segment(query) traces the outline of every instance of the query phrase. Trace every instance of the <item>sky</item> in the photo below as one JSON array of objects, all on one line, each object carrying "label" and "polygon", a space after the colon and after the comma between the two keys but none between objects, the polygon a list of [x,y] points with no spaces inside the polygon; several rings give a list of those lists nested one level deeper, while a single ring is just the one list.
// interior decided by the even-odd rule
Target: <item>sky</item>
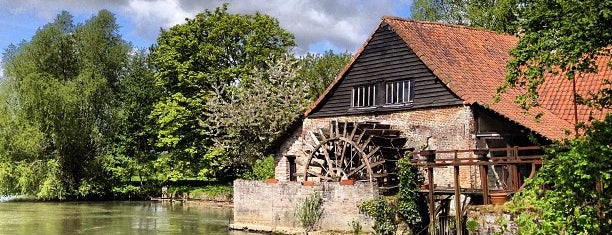
[{"label": "sky", "polygon": [[210,0],[50,0],[0,0],[0,48],[3,53],[9,44],[16,44],[23,40],[29,41],[37,29],[50,22],[63,10],[69,11],[74,17],[75,23],[83,22],[103,8],[115,13],[123,39],[140,48],[146,48],[155,43],[161,29],[168,29],[174,25],[184,23],[186,18],[193,18],[196,14],[208,9],[212,10],[226,2],[229,2],[228,13],[251,14],[258,12],[277,18],[282,27],[295,35],[296,47],[293,52],[301,56],[307,52],[320,53],[330,50],[353,53],[364,43],[380,21],[381,17],[386,15],[410,18],[410,6],[413,0],[228,0],[222,1]]}]

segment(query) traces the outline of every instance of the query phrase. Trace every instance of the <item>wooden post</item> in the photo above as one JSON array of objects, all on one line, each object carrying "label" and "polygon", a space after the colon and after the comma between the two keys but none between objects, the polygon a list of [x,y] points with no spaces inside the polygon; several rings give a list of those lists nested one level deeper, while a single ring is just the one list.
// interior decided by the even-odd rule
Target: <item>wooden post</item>
[{"label": "wooden post", "polygon": [[488,169],[486,165],[482,165],[482,163],[479,167],[481,183],[483,192],[483,203],[484,205],[488,205],[489,204],[488,195],[489,191],[488,184]]},{"label": "wooden post", "polygon": [[[510,167],[512,176],[513,184],[513,192],[518,192],[520,187],[519,183],[520,179],[520,175],[518,171],[518,167],[516,164],[512,164]],[[514,149],[513,160],[519,160],[518,147],[519,146],[515,146]]]},{"label": "wooden post", "polygon": [[429,234],[434,234],[435,226],[435,215],[434,194],[433,167],[428,162],[427,172],[428,170],[428,176],[429,188],[428,196],[430,221],[429,226]]},{"label": "wooden post", "polygon": [[459,173],[458,158],[458,154],[457,150],[455,150],[454,157],[454,184],[455,206],[455,212],[456,220],[455,220],[457,235],[462,235],[463,230],[462,227],[462,211],[461,204],[462,206],[461,199],[461,193],[460,189],[461,187],[459,179]]},{"label": "wooden post", "polygon": [[483,192],[483,202],[484,206],[489,204],[488,195],[489,191],[488,186],[488,167],[483,163],[488,162],[488,156],[487,158],[488,150],[480,149],[481,150],[476,150],[474,151],[475,155],[477,155],[479,159],[479,169],[481,184],[481,188]]}]

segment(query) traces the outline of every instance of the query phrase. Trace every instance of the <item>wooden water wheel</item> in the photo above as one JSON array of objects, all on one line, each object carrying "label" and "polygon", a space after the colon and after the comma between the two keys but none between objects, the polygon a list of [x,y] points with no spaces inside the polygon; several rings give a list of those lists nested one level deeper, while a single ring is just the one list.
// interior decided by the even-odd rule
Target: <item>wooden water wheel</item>
[{"label": "wooden water wheel", "polygon": [[398,184],[396,162],[408,150],[402,146],[406,143],[406,138],[400,137],[400,131],[392,129],[390,125],[373,122],[340,122],[332,121],[329,127],[316,130],[308,133],[311,144],[311,151],[307,160],[308,164],[304,171],[305,179],[313,181],[339,181],[343,179],[352,179],[356,181],[364,181],[376,183],[380,188],[394,189]]}]

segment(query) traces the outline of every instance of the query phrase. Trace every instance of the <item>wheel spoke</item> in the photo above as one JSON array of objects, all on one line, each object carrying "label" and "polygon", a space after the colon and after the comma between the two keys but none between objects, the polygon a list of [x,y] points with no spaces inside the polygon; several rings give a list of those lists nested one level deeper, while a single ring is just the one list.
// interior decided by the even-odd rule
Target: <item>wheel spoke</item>
[{"label": "wheel spoke", "polygon": [[[347,174],[349,177],[358,172],[362,170],[368,165],[365,164],[363,164],[356,168],[352,171]],[[374,167],[385,163],[384,159],[383,161],[381,161],[370,164],[370,168],[372,168]]]},{"label": "wheel spoke", "polygon": [[340,163],[339,161],[340,167],[341,167],[346,164],[344,162],[345,157],[345,153],[346,147],[348,144],[347,142],[343,141],[342,144],[343,142],[342,148],[340,154]]},{"label": "wheel spoke", "polygon": [[309,169],[308,171],[307,169],[307,173],[308,173],[315,176],[328,181],[332,181],[333,179],[330,177],[325,176],[319,173],[317,173]]}]

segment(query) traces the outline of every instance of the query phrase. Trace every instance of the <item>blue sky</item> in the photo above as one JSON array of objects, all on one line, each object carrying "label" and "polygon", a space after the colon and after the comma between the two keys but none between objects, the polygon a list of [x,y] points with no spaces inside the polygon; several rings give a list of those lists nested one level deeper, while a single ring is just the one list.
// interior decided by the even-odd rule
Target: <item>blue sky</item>
[{"label": "blue sky", "polygon": [[294,34],[298,45],[295,49],[295,54],[303,54],[307,52],[319,53],[329,50],[354,53],[363,43],[374,29],[384,14],[409,18],[412,0],[299,0],[220,1],[216,0],[109,0],[105,1],[93,0],[0,0],[0,48],[4,51],[10,43],[16,44],[23,40],[30,40],[38,28],[52,21],[55,16],[63,10],[69,11],[75,18],[75,22],[82,22],[103,9],[108,9],[117,17],[123,39],[140,48],[147,48],[155,42],[161,28],[166,29],[196,15],[197,13],[220,6],[225,2],[229,2],[229,12],[233,13],[250,14],[258,12],[270,15],[278,19],[281,26]]}]

